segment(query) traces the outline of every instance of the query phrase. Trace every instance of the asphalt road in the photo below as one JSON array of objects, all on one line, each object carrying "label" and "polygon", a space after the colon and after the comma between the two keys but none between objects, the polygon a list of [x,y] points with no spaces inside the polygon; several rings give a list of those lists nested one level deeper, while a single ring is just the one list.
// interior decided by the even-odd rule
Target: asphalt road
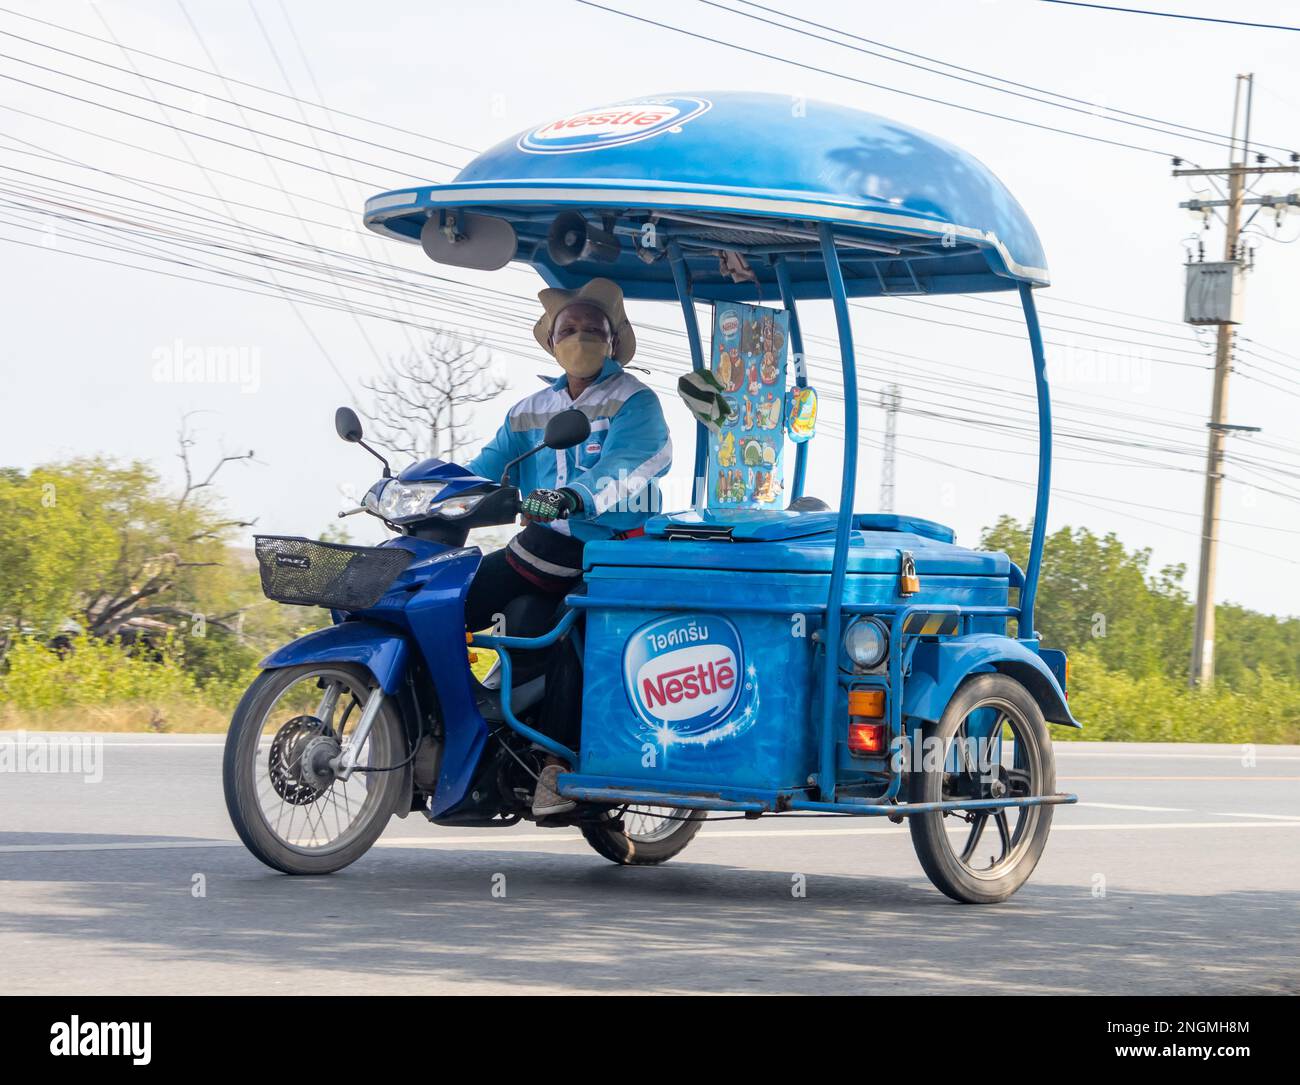
[{"label": "asphalt road", "polygon": [[[1032,880],[1009,903],[986,907],[958,906],[929,886],[914,856],[906,828],[872,820],[770,818],[709,824],[680,857],[660,868],[618,868],[598,857],[574,831],[439,829],[414,817],[393,823],[377,847],[346,871],[321,879],[288,878],[263,867],[239,846],[226,818],[220,787],[221,737],[107,735],[98,783],[76,775],[0,772],[0,988],[6,994],[95,993],[881,992],[934,993],[1078,992],[1097,994],[1300,992],[1300,747],[1258,747],[1250,767],[1237,746],[1058,745],[1058,785],[1081,795],[1080,806],[1058,808],[1050,845]],[[796,874],[806,879],[806,896],[792,894]]]}]

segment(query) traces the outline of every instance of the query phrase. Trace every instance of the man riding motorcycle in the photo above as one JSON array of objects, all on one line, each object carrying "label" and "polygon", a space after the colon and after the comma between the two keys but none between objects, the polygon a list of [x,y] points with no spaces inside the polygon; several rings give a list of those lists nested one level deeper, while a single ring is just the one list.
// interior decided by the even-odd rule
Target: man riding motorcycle
[{"label": "man riding motorcycle", "polygon": [[[645,520],[658,508],[657,480],[670,470],[672,452],[670,435],[656,394],[623,368],[636,352],[635,335],[625,313],[621,288],[609,279],[596,278],[577,290],[544,289],[538,295],[545,312],[533,328],[538,343],[557,360],[565,373],[513,406],[495,436],[466,467],[479,476],[499,480],[508,462],[538,444],[549,419],[564,410],[580,408],[591,421],[591,436],[576,448],[528,457],[515,466],[524,528],[502,549],[485,556],[465,598],[468,629],[485,629],[512,600],[525,595],[552,596],[557,602],[581,581],[584,543],[592,539],[624,538],[641,533]],[[581,681],[573,648],[565,641],[548,667],[547,698],[538,727],[571,747],[576,746]],[[554,760],[542,770],[535,792],[532,812],[539,817],[561,813],[575,806],[555,793],[555,780],[563,766]]]}]

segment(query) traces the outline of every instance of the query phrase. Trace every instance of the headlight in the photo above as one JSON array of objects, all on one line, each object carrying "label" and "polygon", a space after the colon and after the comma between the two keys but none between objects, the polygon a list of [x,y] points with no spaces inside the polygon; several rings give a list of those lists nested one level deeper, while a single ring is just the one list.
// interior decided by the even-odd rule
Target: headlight
[{"label": "headlight", "polygon": [[878,665],[885,659],[888,649],[888,634],[884,624],[874,618],[866,617],[851,622],[845,631],[843,639],[844,654],[854,670],[868,670]]},{"label": "headlight", "polygon": [[445,486],[444,482],[427,482],[405,483],[391,478],[376,495],[373,490],[367,496],[368,503],[384,519],[394,523],[425,517],[429,512],[429,506]]},{"label": "headlight", "polygon": [[437,516],[450,519],[460,518],[469,514],[482,500],[485,494],[476,494],[457,497],[453,497],[439,503],[434,511]]}]

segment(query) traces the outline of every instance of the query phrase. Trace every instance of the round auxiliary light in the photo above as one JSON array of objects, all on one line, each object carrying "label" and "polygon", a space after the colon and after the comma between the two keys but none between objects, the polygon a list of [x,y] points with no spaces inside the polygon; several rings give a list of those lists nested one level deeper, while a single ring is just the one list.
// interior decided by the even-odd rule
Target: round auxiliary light
[{"label": "round auxiliary light", "polygon": [[853,670],[868,670],[879,665],[886,657],[888,649],[888,633],[885,625],[876,618],[864,617],[852,621],[845,630],[843,641],[844,653]]}]

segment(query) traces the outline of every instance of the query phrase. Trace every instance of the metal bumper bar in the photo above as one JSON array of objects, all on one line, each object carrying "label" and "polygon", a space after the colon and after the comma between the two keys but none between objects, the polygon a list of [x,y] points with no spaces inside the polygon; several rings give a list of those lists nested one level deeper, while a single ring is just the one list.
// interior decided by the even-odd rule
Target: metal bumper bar
[{"label": "metal bumper bar", "polygon": [[740,812],[756,814],[787,812],[825,813],[869,817],[907,817],[922,813],[976,810],[995,810],[1020,807],[1072,804],[1078,801],[1075,794],[1059,793],[1013,799],[964,799],[925,803],[886,803],[848,798],[835,802],[824,802],[808,798],[806,791],[768,791],[730,788],[710,788],[700,785],[682,784],[680,791],[669,788],[649,789],[640,781],[567,773],[558,778],[558,792],[568,798],[589,802]]}]

